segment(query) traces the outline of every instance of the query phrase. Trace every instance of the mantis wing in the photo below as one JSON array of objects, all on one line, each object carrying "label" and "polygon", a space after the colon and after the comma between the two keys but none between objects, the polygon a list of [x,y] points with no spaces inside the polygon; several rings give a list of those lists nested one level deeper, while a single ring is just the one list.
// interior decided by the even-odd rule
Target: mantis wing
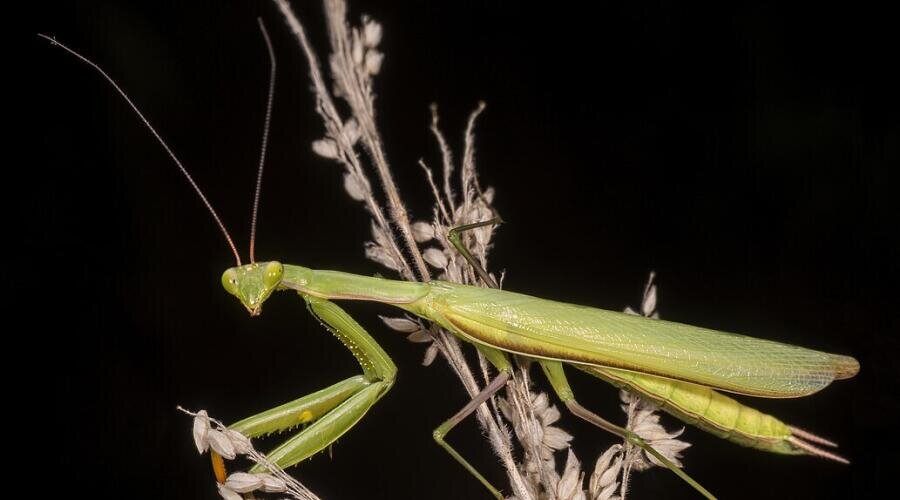
[{"label": "mantis wing", "polygon": [[726,391],[756,396],[779,398],[804,396],[822,389],[835,379],[848,378],[858,373],[859,363],[852,357],[827,353],[767,340],[666,321],[547,300],[505,291],[442,283],[434,298],[433,307],[440,315],[439,322],[475,342],[531,357],[553,359],[571,363],[618,368],[690,382]]}]

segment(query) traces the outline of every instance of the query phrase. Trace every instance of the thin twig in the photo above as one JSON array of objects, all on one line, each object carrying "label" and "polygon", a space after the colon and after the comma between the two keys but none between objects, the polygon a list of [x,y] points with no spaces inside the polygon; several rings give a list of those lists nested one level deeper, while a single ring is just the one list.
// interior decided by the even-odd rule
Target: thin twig
[{"label": "thin twig", "polygon": [[335,140],[344,154],[343,159],[351,173],[369,195],[365,197],[367,208],[372,215],[379,227],[388,238],[389,248],[400,266],[400,271],[405,279],[414,280],[415,276],[394,238],[383,212],[380,206],[371,194],[371,187],[364,173],[358,157],[355,153],[348,137],[342,133],[342,121],[323,79],[318,59],[307,38],[304,28],[292,10],[287,0],[273,0],[278,7],[292,31],[297,37],[309,63],[310,73],[318,103],[317,110],[323,118],[329,136]]}]

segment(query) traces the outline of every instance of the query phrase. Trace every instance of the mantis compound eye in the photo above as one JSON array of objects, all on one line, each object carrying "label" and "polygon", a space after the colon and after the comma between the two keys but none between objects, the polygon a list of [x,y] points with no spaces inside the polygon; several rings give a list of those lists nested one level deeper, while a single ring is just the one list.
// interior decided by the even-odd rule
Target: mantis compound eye
[{"label": "mantis compound eye", "polygon": [[283,275],[283,267],[281,263],[274,261],[267,263],[263,277],[263,282],[267,288],[274,288],[281,282]]},{"label": "mantis compound eye", "polygon": [[226,291],[233,295],[238,295],[238,277],[237,272],[233,269],[227,269],[223,274],[221,278],[222,284]]}]

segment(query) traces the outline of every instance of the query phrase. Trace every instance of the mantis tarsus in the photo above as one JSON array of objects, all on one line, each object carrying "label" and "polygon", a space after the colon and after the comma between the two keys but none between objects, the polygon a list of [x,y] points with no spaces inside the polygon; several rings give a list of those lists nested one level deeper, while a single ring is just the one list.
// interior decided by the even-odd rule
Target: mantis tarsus
[{"label": "mantis tarsus", "polygon": [[[853,358],[814,351],[783,344],[539,299],[509,292],[439,282],[423,283],[400,282],[333,271],[321,271],[275,262],[254,262],[251,250],[251,263],[230,268],[222,276],[223,285],[254,315],[260,314],[262,303],[276,290],[295,290],[304,300],[309,310],[345,343],[360,363],[363,374],[235,424],[231,427],[253,437],[305,423],[310,425],[272,452],[269,458],[285,468],[324,449],[353,426],[392,385],[397,368],[375,341],[332,300],[363,300],[389,304],[433,322],[475,345],[500,373],[465,409],[434,431],[436,440],[498,497],[500,493],[442,439],[463,416],[502,387],[511,369],[508,353],[515,353],[538,361],[561,400],[574,414],[644,447],[639,438],[591,413],[578,404],[562,370],[564,363],[663,403],[668,411],[690,423],[737,442],[777,453],[808,454],[841,460],[836,456],[813,445],[831,443],[790,427],[720,394],[714,389],[765,397],[799,397],[818,391],[834,380],[855,375],[859,365]],[[684,476],[698,490],[708,495],[699,485]]]}]

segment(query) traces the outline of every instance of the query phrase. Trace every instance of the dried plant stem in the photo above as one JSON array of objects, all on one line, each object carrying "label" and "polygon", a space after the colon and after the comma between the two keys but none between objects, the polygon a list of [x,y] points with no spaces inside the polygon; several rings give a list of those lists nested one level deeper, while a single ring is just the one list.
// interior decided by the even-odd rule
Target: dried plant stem
[{"label": "dried plant stem", "polygon": [[[444,198],[449,204],[449,208],[451,212],[455,211],[453,191],[451,187],[450,178],[453,170],[452,153],[446,141],[438,127],[439,117],[436,104],[432,104],[430,108],[432,116],[432,121],[430,129],[439,145],[443,162],[443,180]],[[436,193],[435,196],[438,203],[443,207],[443,201],[440,195]],[[446,219],[450,220],[445,211],[444,215]]]},{"label": "dried plant stem", "polygon": [[333,55],[331,68],[335,79],[344,83],[345,89],[345,97],[361,127],[363,142],[370,154],[379,176],[391,210],[391,215],[396,227],[404,238],[408,250],[413,257],[417,270],[423,281],[430,281],[430,273],[413,238],[407,211],[400,197],[384,153],[382,144],[374,120],[374,109],[369,85],[358,77],[350,50],[348,31],[346,21],[346,2],[342,0],[325,0],[325,9]]},{"label": "dried plant stem", "polygon": [[366,192],[365,201],[368,210],[372,215],[377,224],[388,237],[390,249],[400,264],[400,272],[406,280],[415,280],[415,276],[394,238],[382,209],[371,193],[371,188],[358,157],[354,152],[352,143],[346,135],[342,133],[342,121],[322,76],[318,59],[307,38],[305,30],[299,20],[293,12],[287,0],[273,0],[284,16],[288,25],[299,41],[309,63],[310,73],[317,99],[317,111],[323,118],[328,135],[337,141],[343,154],[342,160]]}]

